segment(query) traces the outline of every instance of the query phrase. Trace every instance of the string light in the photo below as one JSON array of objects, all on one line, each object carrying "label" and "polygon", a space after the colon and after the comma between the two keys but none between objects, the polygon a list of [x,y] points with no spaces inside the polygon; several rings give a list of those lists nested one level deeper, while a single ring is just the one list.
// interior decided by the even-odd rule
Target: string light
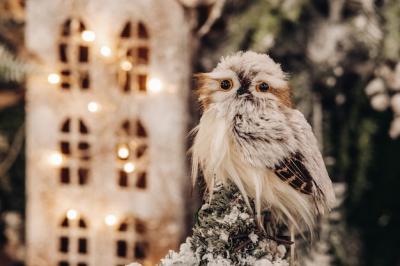
[{"label": "string light", "polygon": [[122,70],[126,71],[130,71],[132,68],[133,67],[131,62],[127,60],[123,60],[122,62],[121,60],[120,66]]},{"label": "string light", "polygon": [[119,158],[122,159],[127,159],[129,157],[130,153],[129,149],[126,144],[123,144],[119,145],[117,152]]},{"label": "string light", "polygon": [[117,222],[117,218],[116,216],[112,214],[108,214],[105,218],[104,220],[106,224],[106,225],[110,226],[114,226]]},{"label": "string light", "polygon": [[106,57],[110,57],[111,55],[111,49],[107,46],[103,46],[100,48],[100,52],[102,56]]},{"label": "string light", "polygon": [[148,88],[147,88],[150,93],[158,93],[162,91],[162,85],[161,81],[157,78],[151,78],[148,83]]},{"label": "string light", "polygon": [[58,84],[60,81],[60,76],[58,74],[54,73],[50,74],[49,74],[47,79],[50,84]]},{"label": "string light", "polygon": [[99,111],[100,107],[98,103],[93,101],[89,102],[87,107],[89,112],[95,113],[95,112]]},{"label": "string light", "polygon": [[132,173],[136,168],[134,164],[132,162],[128,162],[126,163],[125,163],[123,167],[124,171],[128,173]]},{"label": "string light", "polygon": [[59,166],[62,165],[63,161],[63,157],[60,153],[56,152],[52,154],[51,154],[49,158],[49,162],[53,165],[55,166]]},{"label": "string light", "polygon": [[92,31],[86,30],[81,33],[81,35],[82,39],[87,42],[93,42],[95,39],[95,33]]},{"label": "string light", "polygon": [[73,209],[69,209],[67,212],[67,215],[66,215],[69,220],[74,220],[78,217],[78,213],[77,211]]}]

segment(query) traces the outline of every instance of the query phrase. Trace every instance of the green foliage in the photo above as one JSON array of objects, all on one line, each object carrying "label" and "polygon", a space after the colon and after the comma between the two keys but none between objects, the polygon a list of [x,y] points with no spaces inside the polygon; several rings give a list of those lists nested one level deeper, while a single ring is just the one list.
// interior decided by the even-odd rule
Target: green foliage
[{"label": "green foliage", "polygon": [[[375,130],[370,136],[368,143],[371,150],[362,150],[363,153],[368,153],[370,157],[370,162],[365,168],[363,189],[359,196],[358,201],[354,201],[352,196],[349,200],[349,209],[348,214],[350,224],[359,229],[362,235],[365,251],[363,255],[364,259],[364,265],[374,265],[385,266],[398,265],[399,259],[399,255],[397,251],[398,244],[400,213],[400,201],[397,200],[398,189],[400,186],[400,164],[397,162],[400,157],[400,140],[391,140],[388,135],[387,130],[392,114],[388,112],[372,114],[369,122]],[[349,193],[358,193],[359,188],[358,179],[349,181]]]},{"label": "green foliage", "polygon": [[399,1],[393,0],[388,2],[382,9],[385,20],[386,20],[385,27],[386,36],[383,41],[383,56],[388,59],[394,60],[398,60],[400,57],[400,18],[399,20],[400,14],[400,5]]}]

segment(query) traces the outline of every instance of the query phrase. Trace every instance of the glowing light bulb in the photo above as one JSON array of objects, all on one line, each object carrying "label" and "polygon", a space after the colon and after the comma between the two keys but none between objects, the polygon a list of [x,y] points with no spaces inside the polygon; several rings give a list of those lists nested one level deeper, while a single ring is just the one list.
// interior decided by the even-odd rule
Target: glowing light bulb
[{"label": "glowing light bulb", "polygon": [[55,166],[60,166],[63,162],[63,158],[61,154],[57,152],[54,152],[54,153],[50,155],[49,160],[50,163]]},{"label": "glowing light bulb", "polygon": [[122,60],[124,61],[121,61],[120,65],[121,69],[125,71],[129,71],[131,70],[133,66],[132,67],[132,63],[127,60]]},{"label": "glowing light bulb", "polygon": [[59,75],[55,73],[51,73],[53,74],[49,74],[47,79],[50,84],[57,84],[59,83],[61,79]]},{"label": "glowing light bulb", "polygon": [[106,224],[106,225],[111,226],[115,225],[117,222],[117,218],[116,216],[112,214],[108,214],[105,218],[104,220]]},{"label": "glowing light bulb", "polygon": [[78,215],[78,212],[77,211],[73,209],[69,209],[67,212],[67,217],[69,220],[73,220],[77,219]]},{"label": "glowing light bulb", "polygon": [[92,31],[86,30],[81,33],[81,37],[84,41],[89,42],[93,42],[95,39],[95,33]]},{"label": "glowing light bulb", "polygon": [[87,107],[89,112],[93,112],[92,113],[99,111],[100,107],[100,105],[96,102],[93,101],[89,102]]},{"label": "glowing light bulb", "polygon": [[129,148],[128,149],[127,145],[123,144],[118,147],[117,153],[119,158],[122,159],[127,159],[129,157],[130,153]]},{"label": "glowing light bulb", "polygon": [[102,46],[100,50],[101,55],[105,57],[110,57],[112,52],[110,48],[107,46]]},{"label": "glowing light bulb", "polygon": [[128,162],[124,164],[123,169],[124,171],[128,173],[132,173],[136,168],[136,167],[132,162]]},{"label": "glowing light bulb", "polygon": [[148,88],[147,88],[150,93],[160,93],[162,90],[162,82],[157,78],[151,78],[148,83]]}]

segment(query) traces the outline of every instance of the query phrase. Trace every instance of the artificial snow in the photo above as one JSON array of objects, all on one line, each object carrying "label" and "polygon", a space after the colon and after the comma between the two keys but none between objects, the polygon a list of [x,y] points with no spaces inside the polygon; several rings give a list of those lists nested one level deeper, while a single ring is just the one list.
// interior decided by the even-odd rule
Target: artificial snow
[{"label": "artificial snow", "polygon": [[258,239],[258,237],[253,231],[249,236],[250,239],[254,244],[257,243]]},{"label": "artificial snow", "polygon": [[220,235],[220,239],[225,242],[228,242],[229,237],[229,233],[225,231],[221,231]]}]

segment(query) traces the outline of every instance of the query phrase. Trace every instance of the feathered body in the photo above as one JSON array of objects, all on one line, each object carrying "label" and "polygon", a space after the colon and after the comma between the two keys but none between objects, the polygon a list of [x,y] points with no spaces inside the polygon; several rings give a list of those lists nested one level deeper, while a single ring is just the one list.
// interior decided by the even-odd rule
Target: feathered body
[{"label": "feathered body", "polygon": [[240,53],[223,59],[212,72],[198,74],[199,98],[204,107],[204,112],[195,132],[197,132],[192,149],[192,174],[194,181],[197,177],[199,167],[202,171],[208,188],[211,192],[215,183],[230,180],[235,183],[244,195],[254,199],[258,217],[263,209],[270,209],[276,222],[287,223],[288,219],[299,231],[304,224],[311,231],[315,217],[331,207],[335,199],[331,182],[328,175],[314,135],[310,126],[302,114],[291,107],[290,92],[284,72],[268,55],[251,52]]}]

